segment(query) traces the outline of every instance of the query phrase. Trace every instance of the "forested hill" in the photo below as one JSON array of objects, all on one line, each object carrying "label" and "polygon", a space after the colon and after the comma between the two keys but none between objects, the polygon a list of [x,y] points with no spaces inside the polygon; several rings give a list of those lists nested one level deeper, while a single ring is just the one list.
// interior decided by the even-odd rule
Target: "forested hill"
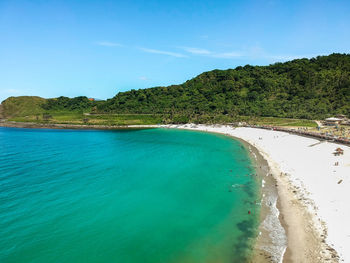
[{"label": "forested hill", "polygon": [[157,114],[184,116],[186,120],[196,119],[201,116],[209,116],[229,115],[232,120],[234,116],[264,116],[314,119],[318,119],[337,114],[344,114],[350,117],[350,54],[334,54],[310,59],[299,59],[283,63],[278,63],[267,66],[252,66],[248,65],[226,70],[215,70],[203,73],[196,77],[180,85],[174,85],[166,87],[159,87],[121,92],[111,99],[104,101],[91,101],[86,97],[82,96],[74,98],[61,97],[50,99],[45,99],[37,97],[10,97],[2,103],[3,109],[3,116],[8,117],[35,115],[46,113],[71,112]]},{"label": "forested hill", "polygon": [[267,66],[252,66],[248,65],[226,70],[215,70],[203,73],[196,77],[180,85],[174,85],[166,87],[158,87],[117,93],[115,97],[98,106],[98,111],[124,113],[158,113],[171,112],[187,114],[204,114],[208,113],[257,116],[266,116],[304,118],[322,118],[337,113],[350,114],[350,54],[332,54],[310,59],[299,59],[283,63],[278,63]]}]

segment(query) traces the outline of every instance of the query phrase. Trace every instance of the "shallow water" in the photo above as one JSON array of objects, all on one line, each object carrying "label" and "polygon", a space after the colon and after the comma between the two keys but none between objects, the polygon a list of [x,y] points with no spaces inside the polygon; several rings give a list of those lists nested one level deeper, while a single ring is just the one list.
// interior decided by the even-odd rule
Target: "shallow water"
[{"label": "shallow water", "polygon": [[252,250],[252,244],[257,232],[259,209],[255,202],[259,197],[259,187],[255,177],[249,175],[255,172],[246,150],[241,143],[221,135],[179,130],[159,129],[124,131],[101,131],[51,130],[0,128],[0,262],[191,262],[244,262]]}]

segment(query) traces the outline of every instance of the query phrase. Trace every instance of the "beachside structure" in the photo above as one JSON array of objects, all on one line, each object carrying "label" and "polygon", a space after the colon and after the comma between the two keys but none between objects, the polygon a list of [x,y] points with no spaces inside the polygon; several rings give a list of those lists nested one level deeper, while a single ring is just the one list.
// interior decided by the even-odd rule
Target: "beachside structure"
[{"label": "beachside structure", "polygon": [[344,150],[341,148],[337,148],[334,153],[334,155],[339,156],[339,155],[343,155],[344,154]]},{"label": "beachside structure", "polygon": [[350,120],[345,120],[347,121],[342,121],[341,125],[342,123],[342,125],[346,125],[350,126]]},{"label": "beachside structure", "polygon": [[336,126],[340,124],[343,120],[344,119],[333,117],[332,117],[325,119],[325,120],[323,124],[329,126]]},{"label": "beachside structure", "polygon": [[337,118],[344,120],[347,120],[347,116],[343,114],[337,114],[336,117]]}]

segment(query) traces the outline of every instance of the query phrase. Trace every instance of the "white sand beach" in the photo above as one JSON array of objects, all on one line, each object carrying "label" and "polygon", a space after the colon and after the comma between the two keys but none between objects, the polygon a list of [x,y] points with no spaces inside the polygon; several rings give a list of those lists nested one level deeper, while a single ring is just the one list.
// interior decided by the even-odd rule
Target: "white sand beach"
[{"label": "white sand beach", "polygon": [[[330,262],[350,262],[350,229],[349,225],[350,219],[350,147],[328,142],[321,142],[316,139],[304,137],[283,132],[252,128],[233,128],[228,126],[188,125],[169,126],[169,127],[221,133],[233,136],[244,140],[257,148],[262,155],[266,159],[277,182],[281,214],[280,219],[287,230],[288,246],[284,262],[322,262],[326,260]],[[339,147],[344,150],[344,155],[334,156],[334,150]],[[336,161],[340,165],[335,165]]]}]

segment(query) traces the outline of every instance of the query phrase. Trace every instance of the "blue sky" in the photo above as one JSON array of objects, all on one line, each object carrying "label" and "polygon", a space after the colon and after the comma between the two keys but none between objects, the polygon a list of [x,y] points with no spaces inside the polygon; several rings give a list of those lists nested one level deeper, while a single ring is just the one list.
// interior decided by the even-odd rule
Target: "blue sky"
[{"label": "blue sky", "polygon": [[62,95],[72,97],[82,95],[104,99],[111,97],[120,91],[181,83],[205,71],[216,69],[225,69],[247,64],[264,65],[301,57],[309,57],[337,52],[350,53],[350,1],[266,0],[225,1],[221,0],[211,1],[171,0],[123,1],[87,0],[51,1],[47,0],[15,1],[0,0],[0,101],[9,96],[34,95],[45,97],[56,97]]}]

